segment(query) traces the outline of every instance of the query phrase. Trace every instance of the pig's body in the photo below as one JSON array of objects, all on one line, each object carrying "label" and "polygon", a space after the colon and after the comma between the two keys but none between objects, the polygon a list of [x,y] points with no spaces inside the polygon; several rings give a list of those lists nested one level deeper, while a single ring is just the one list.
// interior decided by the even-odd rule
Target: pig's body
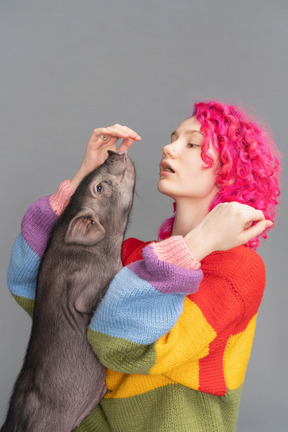
[{"label": "pig's body", "polygon": [[89,413],[99,402],[106,392],[105,378],[106,369],[99,361],[86,339],[87,327],[93,313],[115,274],[121,267],[121,247],[129,213],[132,204],[134,184],[134,170],[132,162],[123,154],[111,153],[105,164],[86,177],[77,189],[65,211],[56,224],[52,233],[39,270],[32,330],[23,366],[15,385],[6,420],[0,432],[71,432]]}]

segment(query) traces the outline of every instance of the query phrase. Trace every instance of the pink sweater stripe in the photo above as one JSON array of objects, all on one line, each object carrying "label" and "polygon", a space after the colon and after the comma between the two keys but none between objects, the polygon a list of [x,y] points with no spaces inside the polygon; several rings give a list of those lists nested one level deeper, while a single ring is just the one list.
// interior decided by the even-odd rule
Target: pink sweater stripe
[{"label": "pink sweater stripe", "polygon": [[52,210],[59,216],[60,216],[66,207],[71,197],[75,191],[72,187],[71,185],[71,181],[69,180],[65,180],[65,181],[61,183],[56,193],[50,196],[50,200],[49,200]]},{"label": "pink sweater stripe", "polygon": [[200,262],[193,257],[182,236],[173,236],[165,240],[157,243],[151,243],[150,245],[153,249],[159,260],[167,262],[189,270],[198,270],[201,266]]}]

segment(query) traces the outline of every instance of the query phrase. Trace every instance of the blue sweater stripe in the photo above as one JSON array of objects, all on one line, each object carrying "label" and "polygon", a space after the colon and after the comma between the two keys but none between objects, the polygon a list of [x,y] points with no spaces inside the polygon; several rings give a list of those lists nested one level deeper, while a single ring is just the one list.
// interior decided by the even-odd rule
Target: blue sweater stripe
[{"label": "blue sweater stripe", "polygon": [[163,294],[156,289],[148,282],[140,278],[127,267],[124,267],[114,278],[106,295],[98,307],[90,323],[90,329],[93,331],[124,339],[141,344],[151,344],[168,332],[176,323],[183,310],[184,300],[185,296],[181,294]]},{"label": "blue sweater stripe", "polygon": [[7,279],[9,289],[14,295],[30,299],[35,299],[37,275],[40,263],[40,258],[30,247],[23,238],[21,234],[19,234],[13,246],[9,269]]}]

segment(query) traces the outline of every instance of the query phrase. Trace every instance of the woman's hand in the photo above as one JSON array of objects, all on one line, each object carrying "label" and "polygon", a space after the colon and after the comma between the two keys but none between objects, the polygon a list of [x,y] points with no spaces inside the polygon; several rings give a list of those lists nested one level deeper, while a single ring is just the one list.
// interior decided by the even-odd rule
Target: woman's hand
[{"label": "woman's hand", "polygon": [[[106,128],[99,128],[94,130],[87,144],[86,149],[82,163],[79,169],[71,181],[71,185],[75,190],[83,178],[90,172],[102,164],[107,159],[108,155],[107,150],[117,151],[116,144],[119,139],[124,139],[117,150],[127,152],[135,140],[136,141],[140,141],[141,137],[134,131],[128,127],[117,124]],[[103,139],[104,137],[108,139]]]},{"label": "woman's hand", "polygon": [[[229,203],[223,203],[218,205],[203,219],[199,225],[185,236],[184,239],[192,254],[199,262],[206,256],[215,251],[221,251],[228,250],[245,243],[261,234],[264,230],[273,225],[271,221],[265,219],[263,212],[247,205],[234,202]],[[253,222],[256,222],[253,226]]]}]

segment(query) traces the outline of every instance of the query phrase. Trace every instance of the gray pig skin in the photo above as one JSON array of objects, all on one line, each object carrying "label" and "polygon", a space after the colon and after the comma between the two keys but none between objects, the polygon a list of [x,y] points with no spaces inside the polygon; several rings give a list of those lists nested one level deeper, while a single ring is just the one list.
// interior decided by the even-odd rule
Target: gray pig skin
[{"label": "gray pig skin", "polygon": [[45,253],[41,261],[38,277],[32,329],[28,346],[22,369],[16,381],[9,405],[6,420],[0,432],[72,432],[81,422],[101,400],[107,391],[105,383],[106,368],[101,364],[87,341],[86,332],[92,315],[114,276],[121,268],[121,249],[128,218],[132,206],[135,176],[133,162],[122,152],[109,152],[109,156],[105,163],[87,176],[81,183],[73,195],[66,209],[53,228]]}]

